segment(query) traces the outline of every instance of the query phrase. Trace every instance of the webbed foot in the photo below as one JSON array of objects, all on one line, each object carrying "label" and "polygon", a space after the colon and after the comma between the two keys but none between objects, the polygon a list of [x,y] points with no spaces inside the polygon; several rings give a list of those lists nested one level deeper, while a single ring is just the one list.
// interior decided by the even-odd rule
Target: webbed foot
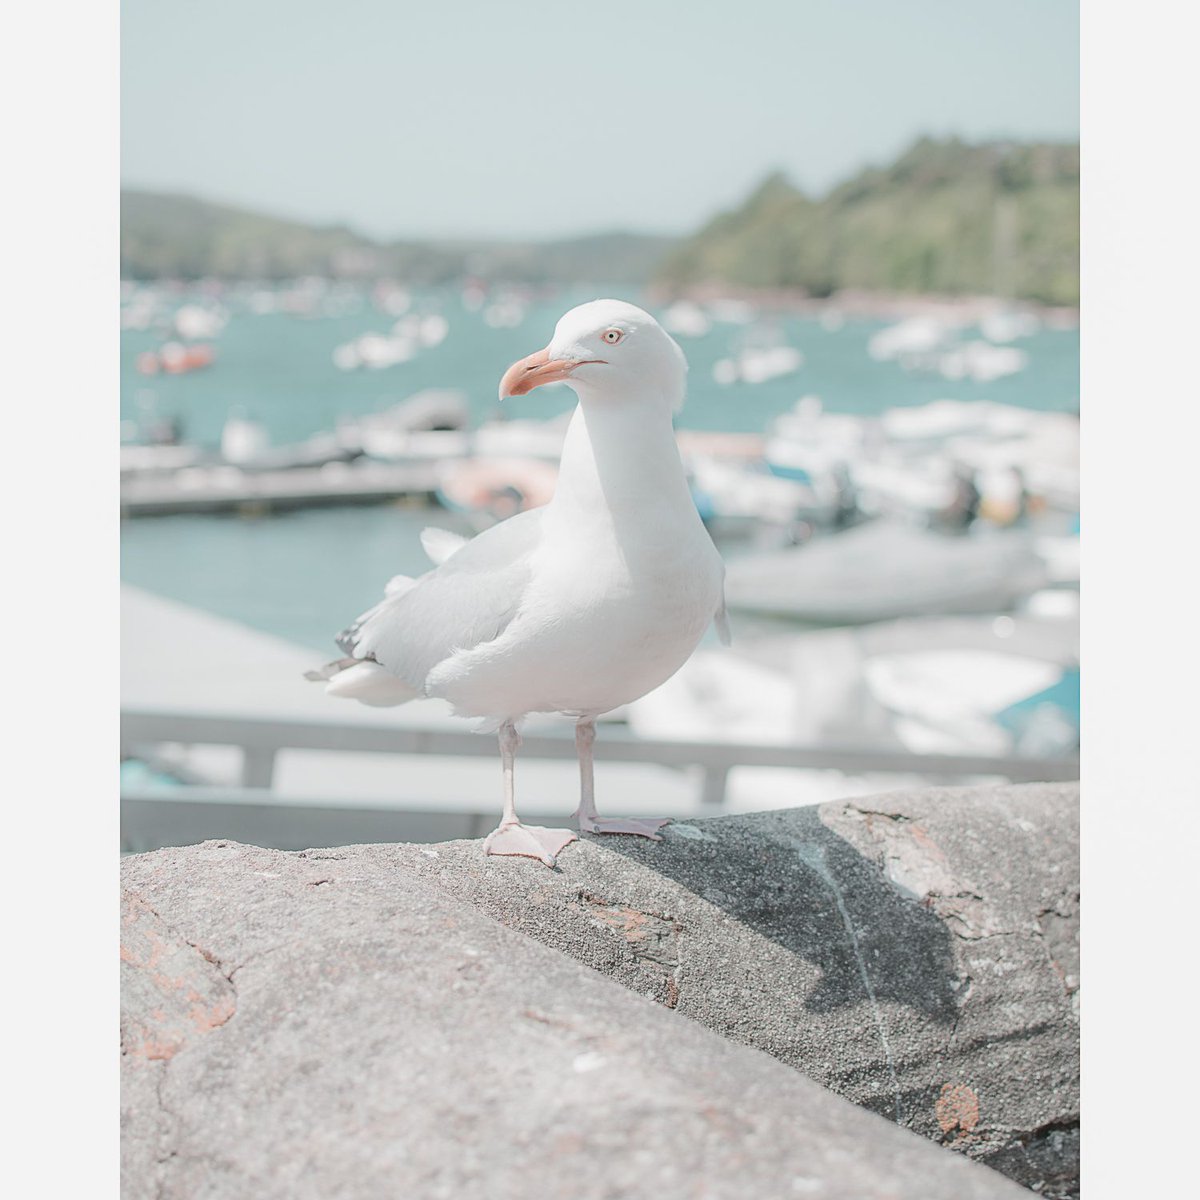
[{"label": "webbed foot", "polygon": [[604,834],[621,834],[641,836],[654,840],[662,840],[658,830],[669,823],[669,819],[626,819],[584,818],[580,817],[579,823],[581,832]]},{"label": "webbed foot", "polygon": [[554,867],[557,855],[571,842],[579,838],[573,830],[548,828],[540,826],[513,823],[502,825],[489,834],[484,844],[484,853],[491,855],[526,856],[537,859],[548,867]]}]

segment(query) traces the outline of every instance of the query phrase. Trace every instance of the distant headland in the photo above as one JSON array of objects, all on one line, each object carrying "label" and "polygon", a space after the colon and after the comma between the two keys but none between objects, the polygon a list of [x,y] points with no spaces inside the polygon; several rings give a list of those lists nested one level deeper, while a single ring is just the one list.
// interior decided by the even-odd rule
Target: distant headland
[{"label": "distant headland", "polygon": [[124,278],[233,278],[280,279],[308,275],[355,279],[395,277],[417,285],[435,285],[468,277],[534,285],[592,281],[648,286],[668,296],[708,289],[755,290],[821,298],[841,292],[994,296],[1060,306],[1079,304],[1079,145],[990,141],[979,144],[923,138],[888,166],[869,168],[816,199],[776,172],[759,184],[741,206],[718,215],[691,236],[677,238],[619,230],[551,241],[439,240],[379,241],[342,226],[309,225],[194,197],[127,189],[121,193],[121,271]]}]

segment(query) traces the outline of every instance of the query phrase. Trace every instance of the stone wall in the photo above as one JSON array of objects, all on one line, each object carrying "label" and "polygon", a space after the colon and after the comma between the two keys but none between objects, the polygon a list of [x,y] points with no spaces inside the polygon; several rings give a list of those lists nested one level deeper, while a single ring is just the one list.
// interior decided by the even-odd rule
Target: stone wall
[{"label": "stone wall", "polygon": [[672,826],[664,842],[595,837],[567,848],[553,872],[530,860],[483,858],[479,842],[355,847],[287,853],[219,842],[131,857],[123,861],[123,1138],[127,1197],[658,1196],[998,1196],[1021,1193],[974,1157],[1051,1197],[1075,1195],[1077,1184],[1077,789],[1036,785],[990,789],[946,789]]}]

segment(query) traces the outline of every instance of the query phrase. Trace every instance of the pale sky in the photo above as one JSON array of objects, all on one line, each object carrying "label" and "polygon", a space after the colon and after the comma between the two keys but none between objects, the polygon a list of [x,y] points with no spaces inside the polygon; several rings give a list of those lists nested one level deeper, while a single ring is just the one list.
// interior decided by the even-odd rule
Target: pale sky
[{"label": "pale sky", "polygon": [[552,236],[618,228],[677,233],[691,231],[718,210],[735,205],[769,170],[781,168],[803,187],[820,192],[867,163],[885,163],[920,134],[1061,139],[1078,137],[1078,8],[1074,0],[596,0],[446,0],[413,4],[405,0],[122,0],[122,179],[130,186],[179,191],[313,221],[344,221],[375,236]]}]

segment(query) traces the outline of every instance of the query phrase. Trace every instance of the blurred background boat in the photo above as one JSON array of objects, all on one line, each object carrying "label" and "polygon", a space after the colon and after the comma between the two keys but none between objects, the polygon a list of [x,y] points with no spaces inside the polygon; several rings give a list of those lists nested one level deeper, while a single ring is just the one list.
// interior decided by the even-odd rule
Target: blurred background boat
[{"label": "blurred background boat", "polygon": [[1006,611],[1048,582],[1046,568],[1026,531],[993,531],[973,537],[953,537],[889,520],[879,520],[792,549],[738,558],[727,565],[726,599],[732,608],[819,623],[854,624],[916,615]]}]

